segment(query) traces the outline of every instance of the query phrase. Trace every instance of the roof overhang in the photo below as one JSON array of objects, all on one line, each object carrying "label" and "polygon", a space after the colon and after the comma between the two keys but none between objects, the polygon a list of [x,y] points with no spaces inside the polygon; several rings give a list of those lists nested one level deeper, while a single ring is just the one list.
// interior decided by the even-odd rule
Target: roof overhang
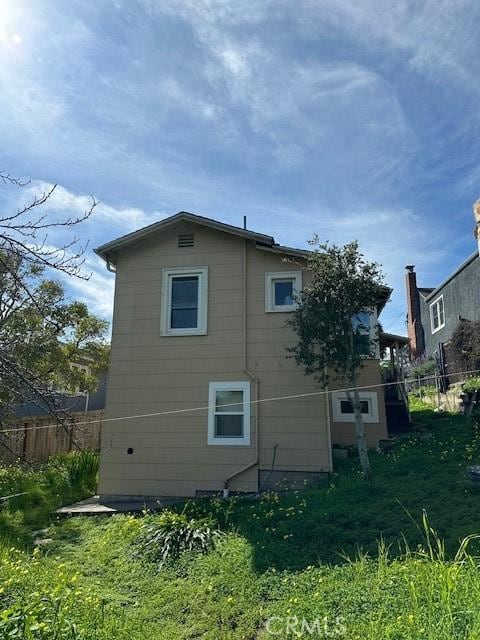
[{"label": "roof overhang", "polygon": [[167,218],[147,226],[134,232],[127,234],[100,246],[93,251],[107,262],[115,264],[114,254],[119,250],[130,246],[152,234],[162,231],[180,222],[189,222],[222,232],[248,239],[265,246],[270,247],[274,245],[274,238],[267,235],[258,233],[227,224],[219,222],[213,219],[182,211],[173,216]]},{"label": "roof overhang", "polygon": [[[213,219],[183,211],[174,215],[113,240],[94,249],[95,253],[105,260],[108,268],[115,263],[116,253],[120,250],[129,247],[153,234],[167,229],[181,222],[188,222],[253,241],[257,249],[274,253],[303,259],[307,259],[313,252],[276,244],[273,237],[217,221]],[[393,290],[383,285],[380,290],[379,302],[377,310],[378,314],[382,311],[389,299]]]},{"label": "roof overhang", "polygon": [[379,298],[377,310],[377,314],[380,315],[389,300],[392,293],[394,290],[386,286],[382,285],[380,288]]},{"label": "roof overhang", "polygon": [[275,244],[269,246],[262,244],[257,244],[256,248],[260,250],[278,254],[301,258],[308,259],[312,252],[305,250],[298,249],[281,245]]},{"label": "roof overhang", "polygon": [[467,258],[464,262],[460,264],[458,268],[452,273],[438,286],[429,293],[425,298],[427,302],[433,299],[437,295],[439,294],[442,289],[462,271],[468,266],[477,258],[479,258],[479,251],[477,250]]},{"label": "roof overhang", "polygon": [[408,337],[395,334],[384,332],[380,332],[379,339],[381,347],[387,347],[404,346],[408,345]]}]

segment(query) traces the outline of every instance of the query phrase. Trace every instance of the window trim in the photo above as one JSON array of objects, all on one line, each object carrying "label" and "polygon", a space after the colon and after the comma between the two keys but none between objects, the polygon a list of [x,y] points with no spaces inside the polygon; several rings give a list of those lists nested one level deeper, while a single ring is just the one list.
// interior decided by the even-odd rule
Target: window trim
[{"label": "window trim", "polygon": [[[164,336],[176,336],[207,335],[207,330],[208,285],[208,267],[174,267],[176,268],[162,268],[161,322],[160,333]],[[198,306],[197,327],[193,328],[175,329],[170,326],[171,310],[171,282],[175,276],[198,276]]]},{"label": "window trim", "polygon": [[[250,383],[247,381],[229,381],[225,382],[209,382],[209,389],[208,416],[208,436],[207,441],[208,445],[239,446],[250,446],[250,421],[251,415],[250,406]],[[242,437],[219,437],[215,436],[215,422],[216,392],[221,390],[243,391],[243,412],[244,420],[243,424],[244,428]]]},{"label": "window trim", "polygon": [[298,306],[295,302],[291,305],[275,305],[274,290],[273,292],[274,281],[280,279],[293,279],[293,289],[295,293],[299,293],[302,289],[302,271],[286,271],[284,272],[269,272],[265,273],[265,312],[269,313],[280,312],[289,312],[295,310]]},{"label": "window trim", "polygon": [[[369,403],[370,410],[368,414],[362,414],[364,424],[365,423],[379,423],[378,392],[359,392],[360,400],[367,400]],[[346,414],[341,412],[341,401],[348,400],[346,392],[332,392],[332,410],[334,422],[355,422],[355,418],[354,414]]]},{"label": "window trim", "polygon": [[[431,331],[432,335],[440,330],[445,327],[446,323],[445,308],[444,296],[442,294],[436,298],[430,305],[429,310],[430,308],[430,321]],[[443,325],[440,321],[440,313],[438,314],[439,322],[440,323],[438,327],[434,328],[433,317],[433,307],[439,304],[440,300],[442,301],[443,313]]]}]

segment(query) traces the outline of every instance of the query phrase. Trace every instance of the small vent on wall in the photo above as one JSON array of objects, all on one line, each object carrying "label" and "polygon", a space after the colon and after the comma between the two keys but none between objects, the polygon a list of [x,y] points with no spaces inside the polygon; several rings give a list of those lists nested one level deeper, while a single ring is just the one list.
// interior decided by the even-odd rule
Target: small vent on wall
[{"label": "small vent on wall", "polygon": [[194,245],[194,235],[192,234],[184,234],[178,236],[178,247],[182,248],[185,247],[193,247]]}]

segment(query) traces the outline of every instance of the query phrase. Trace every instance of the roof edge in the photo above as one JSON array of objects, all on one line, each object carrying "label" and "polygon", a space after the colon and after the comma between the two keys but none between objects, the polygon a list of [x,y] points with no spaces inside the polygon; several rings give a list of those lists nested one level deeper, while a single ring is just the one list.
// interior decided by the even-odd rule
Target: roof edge
[{"label": "roof edge", "polygon": [[475,258],[479,257],[479,251],[478,249],[465,260],[443,281],[425,297],[425,301],[430,301],[434,297],[452,280],[462,271],[473,262]]},{"label": "roof edge", "polygon": [[257,244],[256,247],[257,249],[273,253],[279,254],[290,255],[303,258],[307,258],[311,255],[311,251],[294,248],[281,245],[273,243],[275,244],[269,246],[262,244]]},{"label": "roof edge", "polygon": [[253,240],[260,243],[270,246],[274,245],[274,238],[270,236],[245,229],[217,221],[213,219],[184,211],[181,212],[118,238],[102,245],[94,249],[94,252],[106,261],[109,253],[123,248],[143,239],[151,234],[161,230],[182,221],[187,221],[226,233]]}]

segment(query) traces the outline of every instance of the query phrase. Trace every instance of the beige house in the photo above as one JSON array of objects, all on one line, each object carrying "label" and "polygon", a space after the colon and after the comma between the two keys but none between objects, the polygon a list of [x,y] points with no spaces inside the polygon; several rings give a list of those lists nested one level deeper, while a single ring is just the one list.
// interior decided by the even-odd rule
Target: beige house
[{"label": "beige house", "polygon": [[[306,258],[308,252],[278,245],[272,237],[183,212],[106,244],[95,250],[116,274],[111,359],[103,435],[99,493],[104,496],[192,496],[224,489],[251,492],[283,482],[290,484],[317,483],[332,470],[332,443],[354,444],[353,412],[342,393],[332,395],[331,403],[314,382],[286,354],[286,347],[293,343],[294,335],[284,322],[294,307],[293,294],[308,281],[308,272],[284,258],[294,258],[298,265]],[[361,393],[369,447],[387,436],[383,391],[381,387]],[[362,385],[380,384],[378,360],[368,360],[362,372]]]}]

